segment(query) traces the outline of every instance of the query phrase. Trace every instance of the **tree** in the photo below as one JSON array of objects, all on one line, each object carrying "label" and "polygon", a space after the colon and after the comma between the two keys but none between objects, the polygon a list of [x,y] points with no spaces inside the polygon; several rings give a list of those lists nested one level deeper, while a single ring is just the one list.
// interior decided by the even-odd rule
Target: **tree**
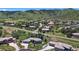
[{"label": "tree", "polygon": [[2,32],[3,28],[4,27],[0,27],[0,36],[2,36],[3,30]]},{"label": "tree", "polygon": [[30,35],[24,31],[20,30],[16,30],[12,32],[12,36],[16,38],[16,39],[20,39],[21,40],[25,39]]}]

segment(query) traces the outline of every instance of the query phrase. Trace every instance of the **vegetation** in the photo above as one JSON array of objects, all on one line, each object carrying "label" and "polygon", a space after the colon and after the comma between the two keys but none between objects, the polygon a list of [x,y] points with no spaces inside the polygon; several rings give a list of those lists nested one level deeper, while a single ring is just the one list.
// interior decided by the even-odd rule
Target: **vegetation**
[{"label": "vegetation", "polygon": [[[71,26],[71,25],[74,25],[74,23],[75,21],[79,21],[79,10],[72,9],[70,8],[70,9],[62,9],[62,10],[61,9],[54,9],[54,10],[29,10],[29,11],[0,11],[0,25],[1,23],[4,23],[4,26],[3,27],[0,27],[0,37],[7,37],[7,36],[11,36],[17,39],[16,42],[20,48],[24,48],[24,46],[21,46],[21,44],[20,43],[22,42],[22,40],[29,38],[29,37],[36,37],[42,39],[43,42],[42,42],[42,44],[35,44],[31,42],[29,43],[29,48],[31,48],[36,51],[37,50],[41,49],[44,44],[47,44],[49,40],[49,34],[50,34],[50,37],[51,35],[55,35],[55,38],[57,39],[57,41],[60,41],[60,42],[66,43],[72,45],[73,47],[75,47],[75,48],[79,48],[79,41],[76,41],[76,40],[71,40],[72,38],[71,37],[72,37],[72,33],[74,33],[74,32],[79,32],[79,27],[77,28],[74,27],[75,29],[72,29],[72,27],[68,28],[65,29],[66,26],[68,26],[68,24],[65,23],[71,22],[69,24]],[[54,21],[55,24],[54,24],[55,25],[50,28],[50,31],[46,32],[42,34],[41,28],[42,29],[42,27],[47,26],[48,24],[47,24],[49,20]],[[0,49],[7,51],[9,50],[10,51],[10,50],[16,50],[13,47],[11,47],[8,45],[7,44],[4,44],[4,45],[0,45]],[[31,33],[36,30],[36,32],[40,32],[38,34],[35,34],[35,33]],[[5,27],[5,24],[6,26],[10,27],[10,28],[8,28],[8,30],[5,29],[6,27]],[[41,24],[43,24],[43,26],[39,28],[41,22]],[[13,27],[11,27],[13,23],[14,24]],[[43,34],[47,34],[48,36],[44,35]],[[54,37],[51,37],[52,38],[55,40]],[[3,29],[3,27],[5,27],[5,28]],[[10,30],[10,28],[13,28]],[[67,37],[65,37],[65,34]],[[76,23],[79,24],[78,22]],[[30,26],[32,27],[30,28]],[[34,28],[33,26],[35,26]],[[13,29],[15,29],[14,31]],[[56,37],[59,36],[59,37]],[[74,20],[76,20],[74,21]],[[35,22],[37,22],[35,23]],[[10,23],[12,23],[10,24]],[[10,32],[12,32],[10,33]],[[31,32],[29,33],[29,32]],[[67,37],[69,37],[67,38]],[[70,38],[68,39],[68,38]],[[74,22],[73,21],[74,21]],[[60,22],[61,22],[61,23]],[[60,24],[59,24],[60,23]],[[9,24],[9,25],[8,24]],[[20,30],[21,29],[21,30]]]},{"label": "vegetation", "polygon": [[15,48],[12,47],[6,44],[2,44],[4,45],[0,45],[0,50],[5,51],[15,51]]},{"label": "vegetation", "polygon": [[0,27],[0,38],[2,35],[3,30],[2,32],[3,28],[4,27]]},{"label": "vegetation", "polygon": [[40,50],[41,49],[43,45],[41,44],[34,44],[31,42],[30,41],[28,48],[29,48],[36,51],[36,50]]},{"label": "vegetation", "polygon": [[78,20],[79,18],[79,11],[78,10],[70,9],[62,9],[64,10],[59,9],[55,9],[53,10],[36,10],[22,11],[0,11],[0,22],[4,22],[6,20],[12,20],[10,21],[17,20],[15,21],[20,20],[22,20],[29,21],[27,20],[31,21],[36,20],[34,21],[39,20],[37,21],[42,20],[55,19],[68,20]]},{"label": "vegetation", "polygon": [[18,30],[16,30],[12,32],[12,36],[17,39],[22,40],[23,40],[29,37],[28,33],[24,32],[26,31]]},{"label": "vegetation", "polygon": [[55,40],[56,41],[65,43],[71,45],[75,48],[79,48],[79,41],[76,39],[69,38],[60,36],[51,36],[51,38],[54,38],[50,40]]}]

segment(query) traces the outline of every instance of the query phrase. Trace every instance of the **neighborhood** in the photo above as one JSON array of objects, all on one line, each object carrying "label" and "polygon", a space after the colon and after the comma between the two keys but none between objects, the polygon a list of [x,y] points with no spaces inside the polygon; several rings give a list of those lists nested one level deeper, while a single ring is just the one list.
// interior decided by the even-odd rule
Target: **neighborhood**
[{"label": "neighborhood", "polygon": [[69,9],[57,10],[59,9],[55,10],[57,9],[53,10],[36,10],[20,11],[0,11],[0,51],[79,51],[79,15],[78,10]]}]

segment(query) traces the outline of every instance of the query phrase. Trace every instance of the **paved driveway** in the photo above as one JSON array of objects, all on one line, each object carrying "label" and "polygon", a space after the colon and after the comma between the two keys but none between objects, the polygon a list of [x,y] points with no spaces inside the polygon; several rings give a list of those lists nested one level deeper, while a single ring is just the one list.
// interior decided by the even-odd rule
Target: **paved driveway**
[{"label": "paved driveway", "polygon": [[54,49],[55,48],[51,46],[50,47],[48,43],[43,49],[39,50],[40,51],[45,51]]},{"label": "paved driveway", "polygon": [[8,44],[16,49],[16,51],[17,51],[21,50],[20,49],[16,43],[10,43]]},{"label": "paved driveway", "polygon": [[27,44],[21,43],[22,46],[24,46],[24,49],[28,49],[28,45],[30,44]]}]

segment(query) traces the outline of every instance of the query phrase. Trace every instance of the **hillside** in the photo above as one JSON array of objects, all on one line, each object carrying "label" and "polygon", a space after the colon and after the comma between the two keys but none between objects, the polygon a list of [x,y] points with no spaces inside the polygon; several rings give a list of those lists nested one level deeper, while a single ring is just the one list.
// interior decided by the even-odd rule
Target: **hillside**
[{"label": "hillside", "polygon": [[62,9],[64,10],[59,9],[55,9],[53,10],[36,10],[22,11],[0,11],[0,20],[6,20],[4,19],[13,20],[27,20],[25,21],[32,20],[49,20],[47,19],[56,20],[60,20],[58,19],[63,20],[79,20],[79,10],[71,9]]}]

